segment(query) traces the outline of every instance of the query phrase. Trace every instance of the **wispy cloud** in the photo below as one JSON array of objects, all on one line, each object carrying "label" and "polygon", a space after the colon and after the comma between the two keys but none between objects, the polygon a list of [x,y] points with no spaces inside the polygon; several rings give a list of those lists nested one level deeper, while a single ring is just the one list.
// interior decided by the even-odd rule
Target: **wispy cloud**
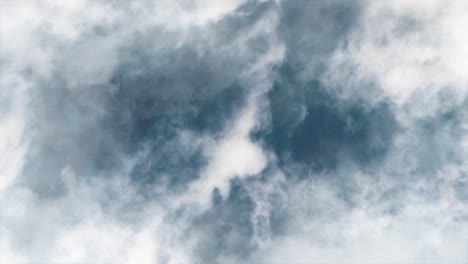
[{"label": "wispy cloud", "polygon": [[359,263],[464,263],[468,260],[467,151],[467,57],[468,37],[465,29],[468,7],[463,1],[219,1],[209,0],[108,2],[110,1],[3,1],[0,13],[0,235],[0,259],[6,263]]}]

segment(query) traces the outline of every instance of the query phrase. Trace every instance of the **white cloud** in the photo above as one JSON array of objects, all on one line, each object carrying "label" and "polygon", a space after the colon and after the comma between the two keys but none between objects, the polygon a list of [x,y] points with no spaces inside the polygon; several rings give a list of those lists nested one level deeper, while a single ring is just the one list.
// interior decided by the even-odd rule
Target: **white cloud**
[{"label": "white cloud", "polygon": [[[414,192],[401,201],[399,197],[386,197],[386,202],[368,199],[375,194],[367,193],[361,193],[366,199],[359,202],[358,206],[350,207],[339,197],[339,192],[334,185],[318,180],[316,184],[299,184],[291,188],[286,196],[288,200],[284,207],[292,217],[288,219],[286,232],[272,239],[256,256],[255,260],[260,262],[275,263],[291,262],[296,263],[442,263],[463,263],[468,256],[466,249],[466,222],[453,220],[454,212],[453,208],[446,210],[443,205],[443,199],[435,202],[422,198]],[[403,203],[403,207],[395,213],[387,210],[385,202]],[[370,190],[386,192],[386,187],[381,190],[375,182],[371,181]]]},{"label": "white cloud", "polygon": [[[167,212],[155,202],[148,203],[138,213],[140,221],[119,219],[115,210],[123,206],[138,205],[138,194],[133,192],[124,176],[106,180],[85,180],[75,175],[71,168],[64,168],[62,175],[66,183],[68,191],[66,195],[58,199],[42,198],[23,187],[16,187],[2,192],[2,219],[1,223],[2,235],[0,242],[3,260],[7,260],[11,263],[28,262],[52,262],[75,263],[97,262],[126,263],[151,263],[160,262],[163,258],[171,263],[187,262],[187,257],[180,244],[175,246],[168,233],[170,229],[166,227],[163,219]],[[120,197],[112,201],[110,207],[106,205],[105,191],[118,193]],[[47,250],[43,249],[47,244]]]},{"label": "white cloud", "polygon": [[0,155],[2,158],[0,161],[0,192],[6,189],[14,184],[15,180],[20,173],[24,162],[24,157],[27,151],[28,139],[24,137],[24,133],[27,128],[26,118],[26,114],[28,110],[28,92],[31,85],[6,69],[2,69],[2,77],[0,81],[0,113]]},{"label": "white cloud", "polygon": [[369,1],[359,23],[359,27],[351,33],[345,44],[335,52],[334,58],[330,61],[330,71],[328,75],[328,83],[332,86],[340,86],[339,95],[347,98],[358,95],[370,101],[378,101],[384,98],[388,98],[398,106],[407,106],[411,115],[420,116],[431,115],[443,108],[438,98],[441,93],[454,94],[450,104],[455,105],[461,104],[466,96],[468,84],[468,76],[466,60],[462,59],[468,56],[468,33],[464,28],[467,23],[468,5],[463,1]]},{"label": "white cloud", "polygon": [[252,101],[244,110],[235,122],[234,126],[231,131],[228,131],[225,137],[215,144],[212,151],[211,157],[206,169],[202,173],[200,179],[192,184],[189,191],[190,200],[195,199],[203,199],[199,202],[206,204],[211,197],[211,193],[216,187],[225,198],[229,192],[230,180],[235,177],[243,178],[249,176],[255,175],[265,168],[267,164],[267,157],[260,146],[252,142],[249,137],[250,132],[255,126],[256,115],[255,106]]}]

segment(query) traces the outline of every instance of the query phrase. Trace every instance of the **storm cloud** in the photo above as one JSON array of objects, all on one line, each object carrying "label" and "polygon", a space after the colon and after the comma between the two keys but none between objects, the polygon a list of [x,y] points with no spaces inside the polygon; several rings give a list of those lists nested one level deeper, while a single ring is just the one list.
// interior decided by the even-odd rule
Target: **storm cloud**
[{"label": "storm cloud", "polygon": [[468,5],[462,1],[346,1],[266,0],[48,1],[3,1],[0,7],[0,259],[2,263],[468,263],[468,117],[468,30]]}]

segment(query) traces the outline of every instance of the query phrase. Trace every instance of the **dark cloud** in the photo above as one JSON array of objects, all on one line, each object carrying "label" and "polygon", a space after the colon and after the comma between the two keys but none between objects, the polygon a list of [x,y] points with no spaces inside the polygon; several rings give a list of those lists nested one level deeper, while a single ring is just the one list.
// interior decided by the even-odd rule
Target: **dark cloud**
[{"label": "dark cloud", "polygon": [[285,43],[287,47],[287,52],[286,61],[293,71],[300,71],[309,68],[308,78],[316,78],[315,74],[319,74],[323,69],[323,61],[327,61],[327,56],[341,43],[346,40],[347,34],[352,28],[356,26],[359,15],[362,11],[361,1],[339,1],[281,1],[280,8],[281,17],[279,27],[279,34],[281,38]]},{"label": "dark cloud", "polygon": [[[23,110],[9,93],[7,100],[0,94],[0,109],[19,108],[12,115],[26,125],[19,132],[27,143],[14,183],[1,197],[22,201],[25,207],[7,207],[3,226],[10,227],[6,239],[15,254],[33,261],[55,261],[68,254],[73,261],[108,260],[106,254],[87,247],[90,240],[123,255],[125,263],[137,263],[135,256],[148,254],[147,262],[192,263],[271,262],[285,259],[330,261],[379,259],[372,254],[395,257],[381,249],[407,243],[413,252],[403,251],[401,260],[443,259],[450,255],[442,244],[446,241],[455,248],[454,259],[459,259],[460,234],[452,232],[466,222],[466,138],[466,99],[460,99],[456,89],[425,90],[424,85],[410,93],[388,89],[386,82],[393,79],[375,70],[369,58],[346,53],[358,46],[373,55],[386,53],[365,42],[366,31],[374,32],[380,25],[368,25],[374,6],[360,1],[248,1],[205,5],[197,1],[184,1],[179,4],[161,1],[153,4],[102,4],[92,1],[84,7],[56,7],[66,10],[91,9],[109,19],[101,23],[87,17],[89,24],[78,22],[40,27],[36,42],[44,46],[35,59],[25,58],[8,45],[8,70],[25,83],[32,84]],[[379,48],[392,46],[392,38],[405,39],[428,28],[424,19],[405,11]],[[0,129],[10,128],[7,114],[0,114]],[[415,238],[427,234],[421,249],[412,247]],[[50,242],[54,251],[43,253],[43,241]],[[11,62],[24,60],[25,70]],[[367,253],[355,245],[361,245],[373,248]],[[51,239],[40,240],[49,232]],[[391,65],[389,57],[382,65]],[[63,253],[62,248],[76,252]],[[55,244],[65,245],[57,250]],[[72,20],[72,13],[64,21]]]},{"label": "dark cloud", "polygon": [[221,200],[216,190],[213,195],[214,205],[206,212],[194,219],[192,229],[198,240],[195,250],[198,256],[200,261],[206,261],[216,263],[225,262],[231,259],[231,261],[247,261],[251,253],[255,248],[255,244],[253,240],[253,233],[254,235],[253,225],[251,221],[254,208],[254,204],[250,197],[248,192],[242,186],[240,182],[234,181],[231,185],[230,193],[226,200]]}]

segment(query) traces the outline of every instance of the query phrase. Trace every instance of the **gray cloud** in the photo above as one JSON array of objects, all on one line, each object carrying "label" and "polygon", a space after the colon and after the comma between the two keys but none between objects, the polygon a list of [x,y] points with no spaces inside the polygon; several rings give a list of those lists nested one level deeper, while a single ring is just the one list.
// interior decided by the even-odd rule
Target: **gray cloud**
[{"label": "gray cloud", "polygon": [[162,1],[112,2],[95,1],[6,3],[1,15],[0,156],[0,180],[1,218],[0,257],[9,263],[310,263],[463,263],[467,258],[467,186],[466,91],[468,76],[464,71],[467,38],[460,26],[466,19],[468,7],[461,3],[418,2],[314,1]]}]

